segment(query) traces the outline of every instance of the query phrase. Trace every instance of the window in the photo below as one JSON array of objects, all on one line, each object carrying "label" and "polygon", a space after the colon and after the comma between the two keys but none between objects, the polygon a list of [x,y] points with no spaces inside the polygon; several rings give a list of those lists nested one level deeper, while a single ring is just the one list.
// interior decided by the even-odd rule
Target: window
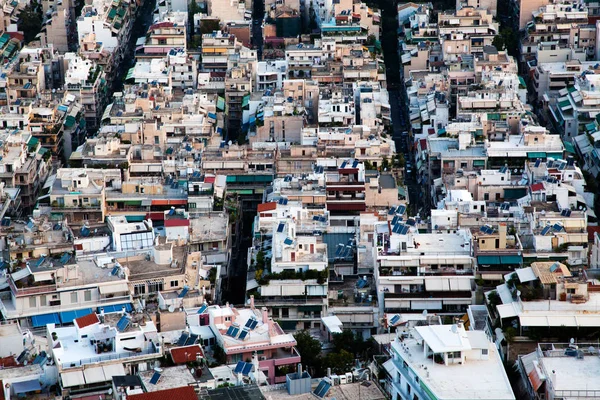
[{"label": "window", "polygon": [[35,308],[37,305],[36,297],[30,297],[29,300],[29,307],[31,308]]},{"label": "window", "polygon": [[289,318],[289,308],[283,308],[281,309],[282,313],[282,318]]},{"label": "window", "polygon": [[146,288],[145,284],[137,284],[135,285],[134,286],[134,295],[141,295],[146,293]]},{"label": "window", "polygon": [[45,295],[41,295],[43,296],[40,296],[40,306],[47,306],[47,297]]},{"label": "window", "polygon": [[481,354],[485,356],[489,355],[488,354],[488,349],[481,349]]},{"label": "window", "polygon": [[87,302],[92,301],[91,290],[87,290],[85,291],[84,292],[84,301]]},{"label": "window", "polygon": [[77,303],[78,301],[78,299],[77,292],[71,292],[70,297],[71,297],[71,301],[72,305],[73,303]]},{"label": "window", "polygon": [[174,281],[170,281],[170,287],[175,287],[179,286],[178,280],[172,280]]}]

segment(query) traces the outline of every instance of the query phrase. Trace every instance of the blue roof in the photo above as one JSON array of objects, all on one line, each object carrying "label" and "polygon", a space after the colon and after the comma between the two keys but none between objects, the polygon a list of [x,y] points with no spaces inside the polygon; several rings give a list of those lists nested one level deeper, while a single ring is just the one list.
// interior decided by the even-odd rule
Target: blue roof
[{"label": "blue roof", "polygon": [[44,327],[48,324],[54,323],[55,324],[60,324],[59,314],[57,313],[51,313],[47,314],[44,314],[30,317],[32,318],[32,325],[34,328],[39,327]]}]

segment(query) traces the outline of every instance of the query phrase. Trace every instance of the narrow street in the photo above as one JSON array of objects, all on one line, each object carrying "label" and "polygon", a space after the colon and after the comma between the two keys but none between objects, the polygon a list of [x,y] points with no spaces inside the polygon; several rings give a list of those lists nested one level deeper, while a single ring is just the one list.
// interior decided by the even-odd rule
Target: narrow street
[{"label": "narrow street", "polygon": [[263,42],[263,36],[262,27],[265,10],[264,9],[264,0],[253,0],[252,25],[252,41],[253,47],[257,50],[257,54],[258,60],[262,60]]},{"label": "narrow street", "polygon": [[[403,72],[400,62],[397,34],[398,24],[396,17],[397,13],[397,2],[393,0],[380,0],[382,19],[382,27],[381,40],[385,63],[392,122],[392,136],[395,142],[397,152],[403,154],[406,162],[410,162],[414,166],[413,152],[411,150],[410,124],[407,117],[408,113],[408,107]],[[408,191],[410,204],[409,209],[413,215],[420,211],[423,218],[426,204],[424,203],[420,185],[415,181],[412,174],[405,174],[405,181]]]}]

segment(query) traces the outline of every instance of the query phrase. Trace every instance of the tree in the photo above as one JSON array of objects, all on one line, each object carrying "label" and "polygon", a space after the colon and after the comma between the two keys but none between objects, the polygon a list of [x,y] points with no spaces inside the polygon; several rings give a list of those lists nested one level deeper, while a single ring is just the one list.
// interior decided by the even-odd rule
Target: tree
[{"label": "tree", "polygon": [[383,157],[382,162],[382,167],[381,165],[382,170],[389,170],[390,166],[389,159],[388,161],[387,157]]},{"label": "tree", "polygon": [[375,45],[376,42],[376,38],[374,34],[369,34],[367,38],[366,43],[367,46],[371,46]]},{"label": "tree", "polygon": [[506,50],[510,56],[515,56],[518,50],[519,42],[518,38],[513,30],[509,28],[503,28],[498,35],[494,37],[492,44],[494,46],[499,50]]},{"label": "tree", "polygon": [[313,338],[308,331],[303,331],[298,332],[294,336],[297,343],[296,347],[301,357],[301,361],[303,365],[307,368],[311,367],[317,369],[320,367],[321,363],[320,352],[321,354],[321,344],[318,340]]},{"label": "tree", "polygon": [[326,355],[323,360],[323,368],[331,368],[332,373],[338,374],[342,374],[347,372],[351,370],[354,365],[354,356],[349,352],[345,350],[341,350],[340,352],[333,352]]},{"label": "tree", "polygon": [[19,20],[18,29],[24,33],[24,39],[26,44],[33,41],[41,30],[42,26],[42,9],[40,4],[34,1],[26,6],[19,14]]},{"label": "tree", "polygon": [[333,338],[332,342],[334,346],[335,352],[340,352],[343,350],[353,353],[355,350],[355,345],[356,339],[354,333],[350,330],[343,330],[342,333],[333,334]]},{"label": "tree", "polygon": [[218,344],[216,344],[213,348],[213,357],[218,365],[226,364],[227,358],[223,348]]}]

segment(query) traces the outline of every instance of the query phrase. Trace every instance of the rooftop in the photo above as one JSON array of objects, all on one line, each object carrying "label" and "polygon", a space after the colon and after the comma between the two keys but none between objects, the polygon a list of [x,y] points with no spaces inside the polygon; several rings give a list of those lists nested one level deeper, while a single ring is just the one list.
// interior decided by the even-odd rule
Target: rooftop
[{"label": "rooftop", "polygon": [[[402,365],[402,360],[406,361],[410,369],[417,374],[423,386],[440,399],[515,399],[501,360],[496,348],[482,331],[465,331],[464,328],[458,328],[455,333],[451,325],[436,325],[416,328],[417,334],[402,341],[397,340],[392,343],[393,352],[400,356],[399,364]],[[434,352],[450,352],[461,351],[465,353],[466,359],[460,364],[440,364],[425,356],[423,349],[423,339],[432,346]],[[488,349],[488,359],[478,359],[482,349]]]},{"label": "rooftop", "polygon": [[[148,392],[155,392],[182,387],[185,387],[196,382],[194,376],[190,373],[189,368],[185,365],[163,368],[160,373],[160,377],[156,383],[150,383],[155,372],[154,370],[145,371],[138,373],[141,379],[144,387]],[[182,400],[180,397],[175,400]],[[161,400],[166,398],[162,396]]]}]

